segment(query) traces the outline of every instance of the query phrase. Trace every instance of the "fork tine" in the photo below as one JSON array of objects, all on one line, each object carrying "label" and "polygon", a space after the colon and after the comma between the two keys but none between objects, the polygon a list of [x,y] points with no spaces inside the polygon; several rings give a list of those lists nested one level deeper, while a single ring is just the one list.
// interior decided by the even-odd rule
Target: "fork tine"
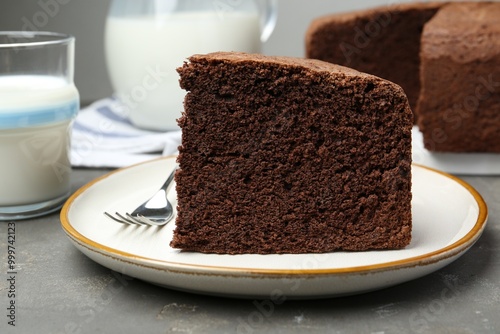
[{"label": "fork tine", "polygon": [[132,215],[128,213],[126,213],[126,215],[129,219],[126,220],[129,221],[133,221],[134,224],[139,225],[148,225],[148,224],[137,217]]},{"label": "fork tine", "polygon": [[118,212],[115,212],[115,214],[127,223],[130,224],[136,225],[139,223],[135,222],[137,221],[131,220],[122,215]]},{"label": "fork tine", "polygon": [[129,225],[130,223],[126,221],[119,219],[112,215],[107,212],[104,212],[105,215],[113,220],[122,224]]},{"label": "fork tine", "polygon": [[141,215],[137,215],[137,216],[133,218],[140,219],[144,224],[154,226],[161,226],[165,225],[172,219],[173,215],[159,219],[145,217]]},{"label": "fork tine", "polygon": [[112,215],[107,212],[104,212],[105,215],[115,221],[125,225],[145,225],[145,223],[144,223],[139,220],[134,218],[134,217],[127,213],[126,214],[127,218],[118,212],[114,212],[116,213],[114,214],[120,218],[118,218]]}]

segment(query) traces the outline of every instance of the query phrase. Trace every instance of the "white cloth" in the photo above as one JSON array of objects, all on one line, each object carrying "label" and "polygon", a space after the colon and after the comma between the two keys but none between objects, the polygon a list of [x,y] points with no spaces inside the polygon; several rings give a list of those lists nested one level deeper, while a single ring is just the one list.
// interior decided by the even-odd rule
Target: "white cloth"
[{"label": "white cloth", "polygon": [[108,168],[114,168],[123,167],[163,156],[176,154],[181,140],[181,131],[160,132],[143,130],[134,126],[126,116],[124,106],[120,104],[118,100],[110,98],[97,101],[79,112],[72,126],[71,141],[71,163],[73,167]]}]

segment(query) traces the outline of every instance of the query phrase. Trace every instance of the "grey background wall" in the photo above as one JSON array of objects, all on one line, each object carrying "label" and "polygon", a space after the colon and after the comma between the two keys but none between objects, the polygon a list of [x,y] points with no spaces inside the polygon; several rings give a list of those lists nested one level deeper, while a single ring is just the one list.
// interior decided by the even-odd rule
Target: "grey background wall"
[{"label": "grey background wall", "polygon": [[[105,21],[110,0],[0,0],[0,30],[45,30],[69,33],[76,37],[75,82],[80,92],[82,101],[85,104],[112,94],[112,89],[109,80],[104,59],[103,34]],[[279,17],[275,31],[263,48],[263,53],[273,55],[304,56],[304,34],[311,20],[320,15],[400,2],[404,2],[408,0],[370,0],[348,1],[320,0],[279,0]]]}]

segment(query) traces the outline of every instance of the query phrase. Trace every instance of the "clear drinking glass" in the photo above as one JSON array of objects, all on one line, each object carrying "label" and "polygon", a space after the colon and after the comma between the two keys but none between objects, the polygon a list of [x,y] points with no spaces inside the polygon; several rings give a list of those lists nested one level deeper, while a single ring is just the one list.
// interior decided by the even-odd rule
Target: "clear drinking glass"
[{"label": "clear drinking glass", "polygon": [[175,120],[181,116],[185,92],[179,87],[177,70],[188,57],[194,54],[221,51],[237,51],[260,54],[262,42],[266,41],[274,29],[277,17],[277,0],[269,0],[113,0],[107,17],[105,33],[105,48],[108,71],[116,96],[123,104],[132,123],[139,127],[154,130],[172,130],[179,129]]},{"label": "clear drinking glass", "polygon": [[73,82],[74,64],[74,37],[63,34],[48,32],[0,32],[0,220],[17,220],[41,215],[58,210],[69,195],[71,167],[69,153],[71,124],[79,109],[79,94]]}]

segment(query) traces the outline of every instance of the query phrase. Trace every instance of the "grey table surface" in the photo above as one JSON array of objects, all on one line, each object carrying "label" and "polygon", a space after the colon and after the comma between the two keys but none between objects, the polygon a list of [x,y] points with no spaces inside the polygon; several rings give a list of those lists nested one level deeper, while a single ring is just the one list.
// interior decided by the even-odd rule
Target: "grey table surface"
[{"label": "grey table surface", "polygon": [[[482,194],[489,207],[489,220],[483,235],[471,249],[456,261],[442,269],[425,277],[389,288],[369,293],[346,297],[315,300],[288,301],[271,306],[260,300],[213,297],[181,292],[159,287],[117,273],[90,260],[72,245],[61,228],[58,213],[35,219],[14,222],[17,272],[13,288],[15,293],[15,323],[12,322],[9,292],[11,288],[8,272],[8,222],[0,222],[0,272],[0,333],[308,333],[369,333],[373,334],[406,333],[500,333],[500,176],[463,176],[462,178]],[[110,170],[78,169],[72,174],[74,190]]]}]

